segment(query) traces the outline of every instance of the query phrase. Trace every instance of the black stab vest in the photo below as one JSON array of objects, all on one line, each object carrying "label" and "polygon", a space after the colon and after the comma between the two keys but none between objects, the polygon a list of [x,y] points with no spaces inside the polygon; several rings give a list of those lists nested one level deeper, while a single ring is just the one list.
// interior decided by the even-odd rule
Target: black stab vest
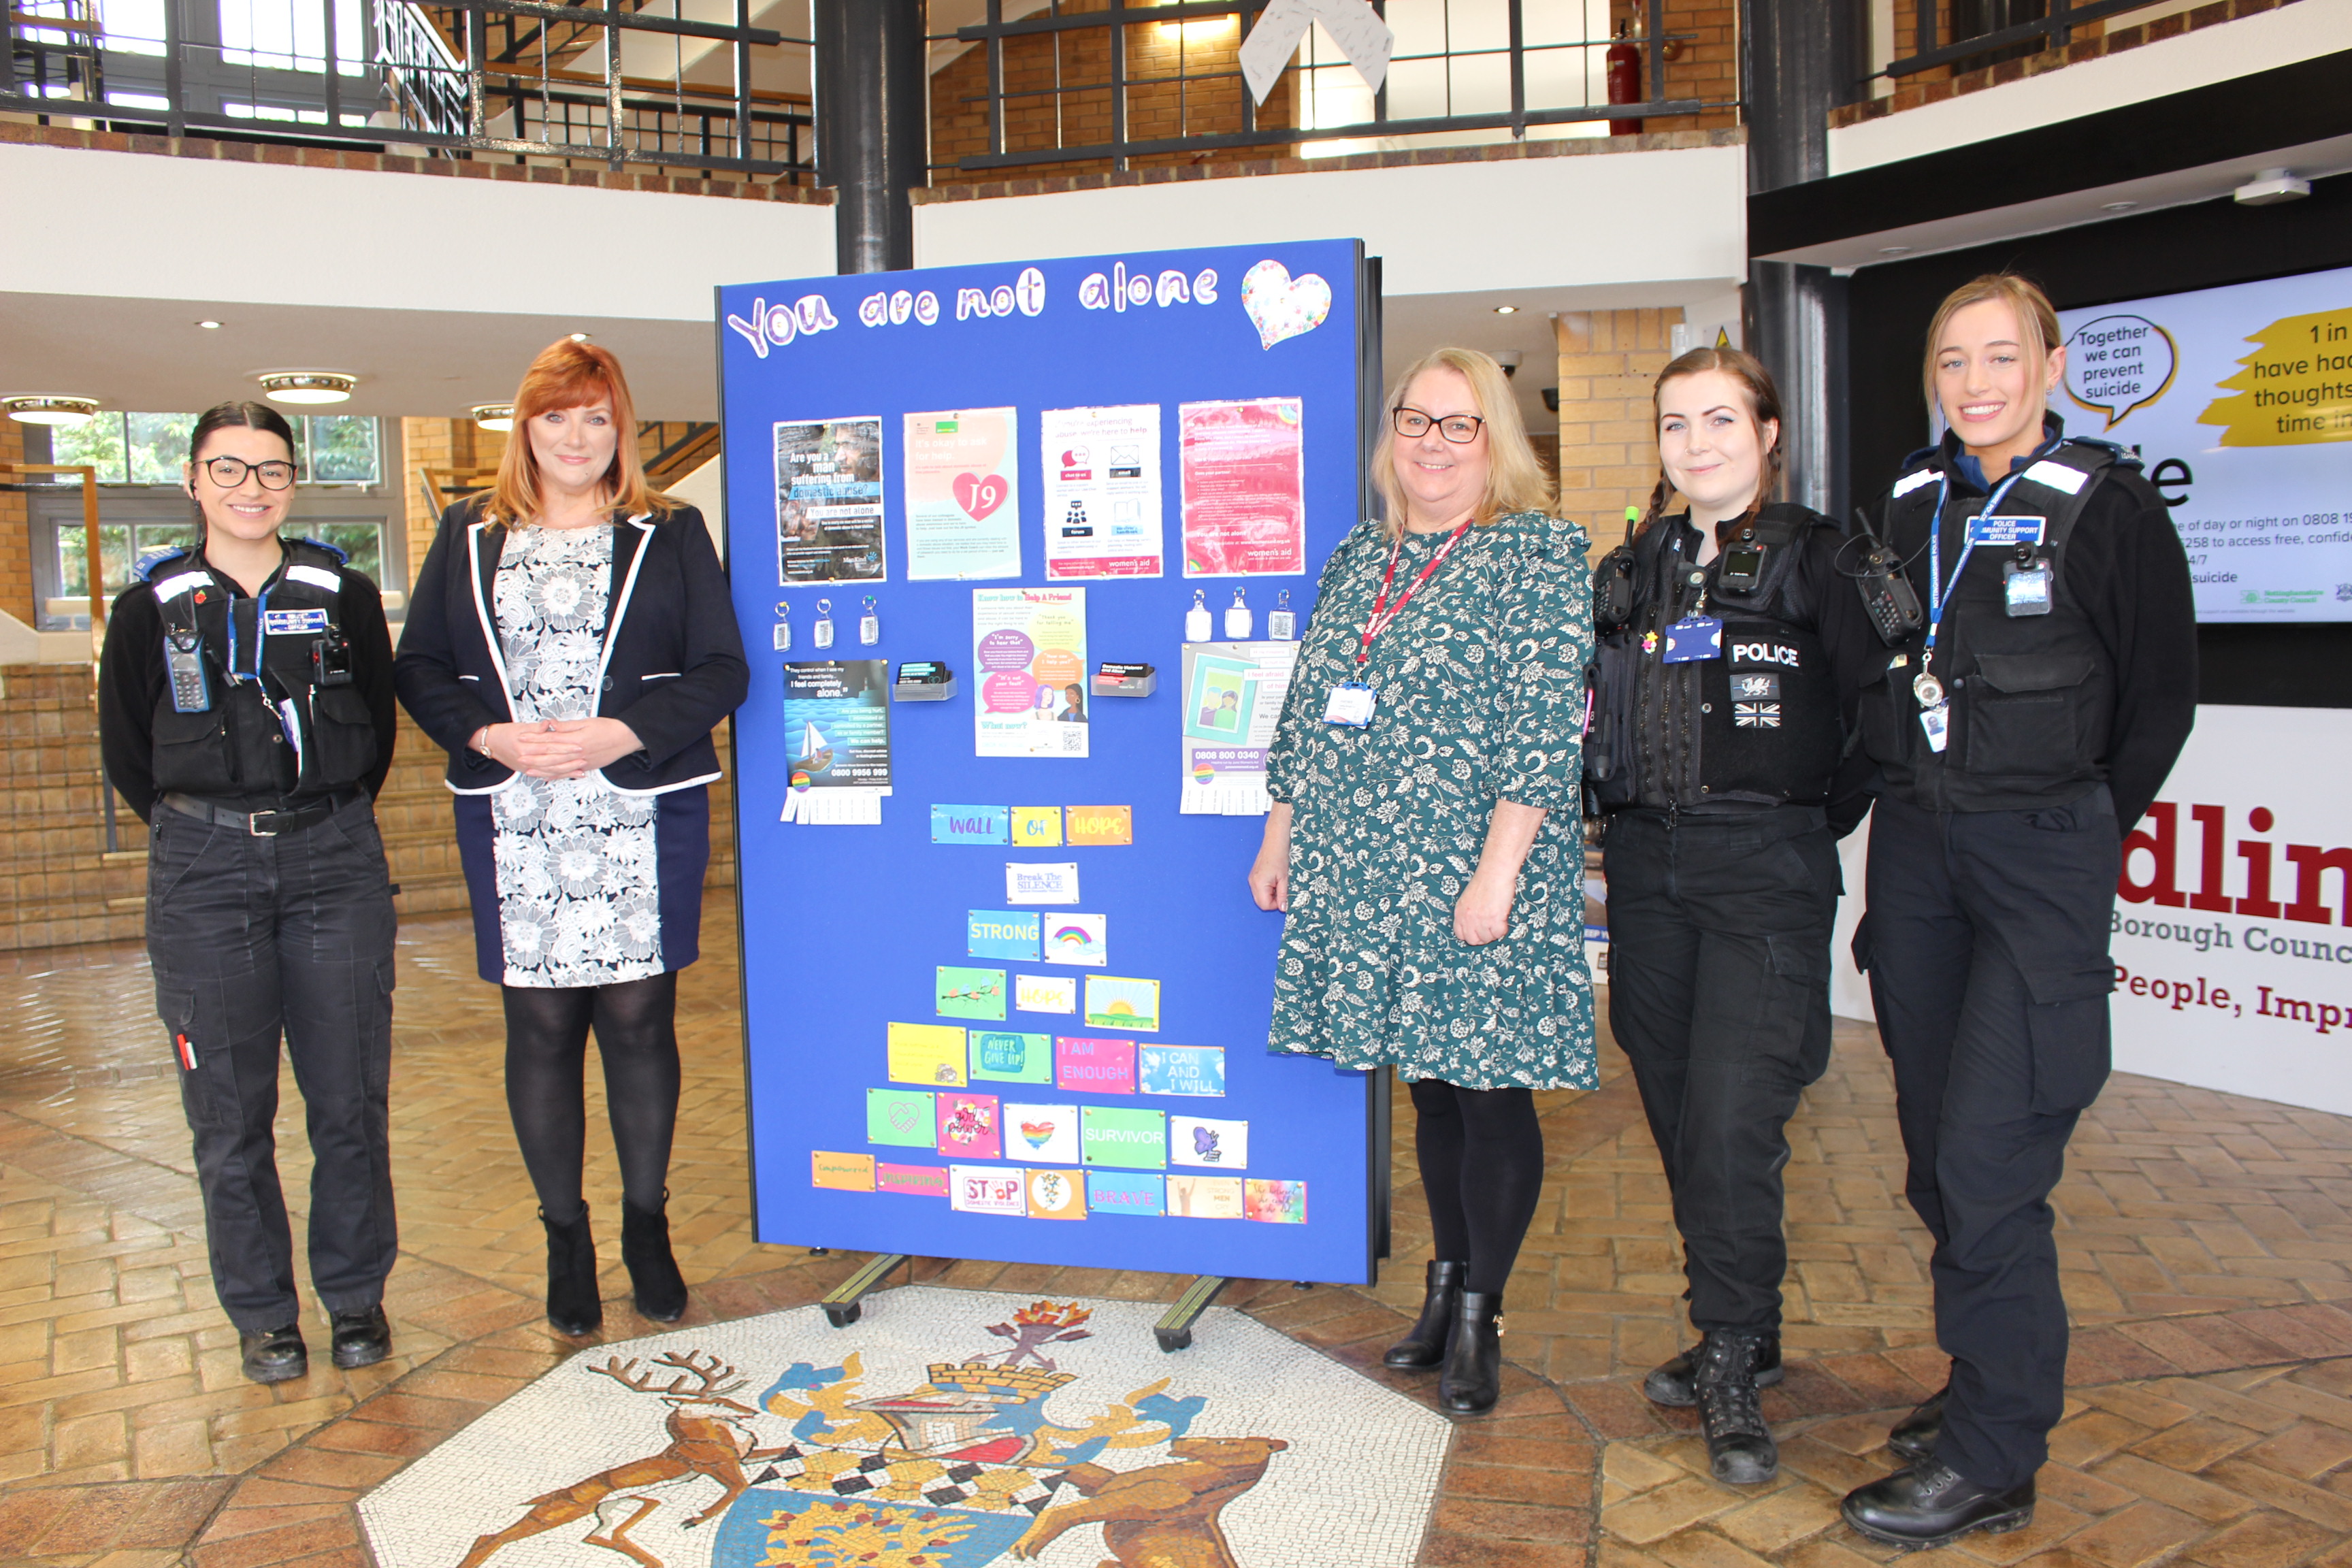
[{"label": "black stab vest", "polygon": [[1633,589],[1632,618],[1596,639],[1592,724],[1586,743],[1587,774],[1595,805],[1690,812],[1825,803],[1843,744],[1837,692],[1818,634],[1819,605],[1802,603],[1796,564],[1811,530],[1837,525],[1801,507],[1779,503],[1761,510],[1751,524],[1766,556],[1754,591],[1728,593],[1719,584],[1720,555],[1704,570],[1707,614],[1724,621],[1723,657],[1669,665],[1663,661],[1666,626],[1697,605],[1689,559],[1674,544],[1679,531],[1664,521],[1602,562],[1597,580],[1625,557]]},{"label": "black stab vest", "polygon": [[[1949,703],[1946,750],[1938,754],[1928,746],[1913,683],[1921,669],[1924,632],[1886,655],[1886,672],[1861,692],[1863,743],[1895,795],[1929,810],[2015,810],[2073,800],[2105,775],[2103,756],[2113,728],[2116,674],[2068,572],[2068,545],[2084,508],[2101,484],[2145,485],[2132,461],[2108,442],[2064,440],[2038,458],[2002,497],[2000,514],[2045,518],[2044,540],[2039,548],[1979,546],[1970,552],[1944,610],[1933,666]],[[1909,562],[1924,605],[1928,602],[1927,531],[1943,524],[1937,513],[1948,457],[1937,450],[1897,479],[1886,509],[1885,536]],[[2046,560],[2053,576],[2050,613],[2015,617],[2007,613],[2003,563],[2021,558]],[[1989,497],[1954,497],[1945,512],[1953,519],[1976,517]],[[1942,569],[1950,575],[1955,549],[1947,542]]]},{"label": "black stab vest", "polygon": [[[152,717],[152,767],[156,789],[228,802],[321,798],[359,784],[376,765],[376,741],[372,716],[357,682],[320,685],[316,644],[347,644],[340,623],[344,553],[332,546],[304,539],[284,542],[285,560],[258,597],[236,594],[196,551],[178,551],[142,563],[140,574],[158,598],[168,648],[171,631],[193,625],[200,636],[211,706],[199,713],[178,711],[168,675]],[[281,630],[259,636],[259,679],[251,674],[264,607]],[[299,744],[289,738],[286,713],[289,713]],[[236,666],[245,678],[232,679],[232,634]]]}]

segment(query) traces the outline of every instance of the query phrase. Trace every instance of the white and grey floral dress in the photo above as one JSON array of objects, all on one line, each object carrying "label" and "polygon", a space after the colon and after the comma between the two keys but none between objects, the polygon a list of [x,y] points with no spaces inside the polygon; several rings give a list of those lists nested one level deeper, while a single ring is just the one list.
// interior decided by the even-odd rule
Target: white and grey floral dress
[{"label": "white and grey floral dress", "polygon": [[[490,797],[499,942],[503,952],[503,984],[523,987],[586,987],[645,979],[675,965],[665,963],[656,825],[658,797],[621,794],[593,772],[580,780],[540,780],[519,774]],[[493,605],[517,722],[592,718],[597,710],[614,543],[612,525],[572,530],[521,529],[508,539],[495,579]]]}]

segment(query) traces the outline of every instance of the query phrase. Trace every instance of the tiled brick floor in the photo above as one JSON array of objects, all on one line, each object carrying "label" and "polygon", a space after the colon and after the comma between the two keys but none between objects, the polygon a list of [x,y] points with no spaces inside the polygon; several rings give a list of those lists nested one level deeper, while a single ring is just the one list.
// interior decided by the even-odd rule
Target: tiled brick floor
[{"label": "tiled brick floor", "polygon": [[[262,1389],[236,1374],[234,1336],[213,1301],[184,1127],[142,956],[134,945],[21,953],[0,969],[0,1566],[364,1563],[352,1500],[562,1357],[538,1310],[541,1238],[502,1107],[497,994],[475,979],[465,923],[429,918],[403,931],[394,1126],[404,1257],[388,1298],[399,1355],[382,1366]],[[1780,1482],[1744,1492],[1712,1483],[1686,1416],[1647,1405],[1637,1375],[1681,1342],[1679,1264],[1662,1180],[1621,1058],[1607,1051],[1599,1091],[1543,1097],[1550,1170],[1542,1210],[1511,1286],[1506,1403],[1493,1416],[1461,1426],[1423,1553],[1426,1563],[1574,1568],[1848,1568],[1888,1555],[1835,1521],[1835,1493],[1883,1471],[1885,1424],[1938,1382],[1921,1229],[1903,1205],[1889,1079],[1866,1027],[1842,1026],[1836,1061],[1793,1125],[1787,1382],[1766,1399],[1787,1457]],[[2352,1121],[2126,1077],[2084,1119],[2056,1205],[2075,1338],[2069,1404],[2032,1529],[1928,1555],[1955,1564],[2129,1568],[2170,1560],[2229,1568],[2352,1566]],[[753,1243],[746,1221],[731,932],[724,893],[708,917],[705,960],[681,987],[686,1107],[672,1177],[674,1229],[700,1318],[733,1317],[814,1300],[853,1263]],[[1430,1379],[1385,1373],[1376,1362],[1416,1300],[1427,1235],[1411,1171],[1409,1111],[1397,1126],[1398,1258],[1365,1290],[1238,1283],[1224,1300],[1386,1383],[1426,1397]],[[921,1277],[944,1284],[1161,1300],[1182,1283],[1160,1275],[929,1261]],[[289,1198],[300,1212],[308,1164],[290,1076],[279,1131]],[[617,1174],[591,1136],[590,1194],[600,1215],[617,1204]],[[640,1333],[608,1245],[611,1336]]]}]

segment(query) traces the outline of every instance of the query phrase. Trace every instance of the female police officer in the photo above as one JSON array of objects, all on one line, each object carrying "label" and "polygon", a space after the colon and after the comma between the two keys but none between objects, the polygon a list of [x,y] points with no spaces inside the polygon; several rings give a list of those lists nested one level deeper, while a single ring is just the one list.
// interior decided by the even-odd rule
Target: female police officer
[{"label": "female police officer", "polygon": [[[1644,1390],[1657,1403],[1699,1408],[1714,1475],[1729,1483],[1759,1483],[1777,1473],[1777,1448],[1759,1412],[1757,1385],[1780,1380],[1780,1289],[1786,1264],[1780,1171],[1790,1156],[1783,1124],[1829,1059],[1828,954],[1840,879],[1834,839],[1866,810],[1868,800],[1837,780],[1853,693],[1877,644],[1838,562],[1844,539],[1831,521],[1798,506],[1767,503],[1780,476],[1780,405],[1769,374],[1745,353],[1702,347],[1669,363],[1654,387],[1661,477],[1641,530],[1596,570],[1599,640],[1588,780],[1606,819],[1604,851],[1612,942],[1610,1006],[1613,1037],[1627,1052],[1672,1192],[1698,1346],[1652,1372]],[[1660,515],[1676,492],[1690,503],[1686,515]]]},{"label": "female police officer", "polygon": [[279,537],[295,479],[291,429],[267,405],[229,402],[197,420],[184,477],[202,524],[198,545],[142,563],[140,580],[115,601],[103,649],[100,689],[101,748],[110,781],[151,829],[147,934],[160,1010],[170,1035],[194,1146],[216,1293],[240,1334],[246,1376],[276,1384],[306,1373],[287,1211],[273,1161],[280,1034],[303,1095],[314,1163],[308,1238],[311,1280],[331,1320],[331,1357],[339,1368],[372,1364],[390,1352],[381,1295],[396,1250],[386,1121],[394,910],[372,801],[388,772],[394,728],[391,650],[378,589],[331,546]]},{"label": "female police officer", "polygon": [[2111,444],[2069,439],[2045,405],[2064,361],[2054,310],[2037,287],[2011,275],[1979,277],[1945,300],[1929,331],[1926,383],[1950,428],[1938,447],[1911,458],[1882,504],[1881,534],[1925,601],[1925,626],[1888,652],[1861,702],[1864,744],[1882,773],[1856,960],[1869,972],[1880,1031],[1895,1076],[1910,1201],[1931,1232],[1938,1342],[1953,1359],[1948,1387],[1896,1427],[1889,1445],[1911,1467],[1850,1493],[1843,1514],[1864,1534],[1903,1546],[1937,1545],[1976,1529],[2011,1530],[2030,1521],[2048,1432],[2061,1415],[2068,1333],[2048,1204],[2072,1130],[2108,1072],[2109,925],[2124,836],[2152,800],[2191,728],[2196,683],[2192,591],[2183,548],[2159,498]]}]

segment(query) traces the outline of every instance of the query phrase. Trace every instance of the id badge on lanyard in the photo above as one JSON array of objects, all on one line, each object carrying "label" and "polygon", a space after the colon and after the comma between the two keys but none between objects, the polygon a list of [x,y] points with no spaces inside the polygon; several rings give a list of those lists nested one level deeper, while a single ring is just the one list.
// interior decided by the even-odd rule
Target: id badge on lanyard
[{"label": "id badge on lanyard", "polygon": [[[1394,542],[1373,609],[1360,635],[1356,664],[1360,674],[1368,661],[1372,642],[1391,625],[1418,592],[1431,579],[1471,525],[1465,519],[1391,605],[1388,599],[1402,546],[1401,537]],[[1361,678],[1339,682],[1330,689],[1323,721],[1345,727],[1370,727],[1377,710],[1377,689]]]},{"label": "id badge on lanyard", "polygon": [[1324,718],[1326,723],[1359,728],[1370,726],[1376,711],[1377,693],[1373,687],[1359,681],[1346,681],[1332,687]]}]

